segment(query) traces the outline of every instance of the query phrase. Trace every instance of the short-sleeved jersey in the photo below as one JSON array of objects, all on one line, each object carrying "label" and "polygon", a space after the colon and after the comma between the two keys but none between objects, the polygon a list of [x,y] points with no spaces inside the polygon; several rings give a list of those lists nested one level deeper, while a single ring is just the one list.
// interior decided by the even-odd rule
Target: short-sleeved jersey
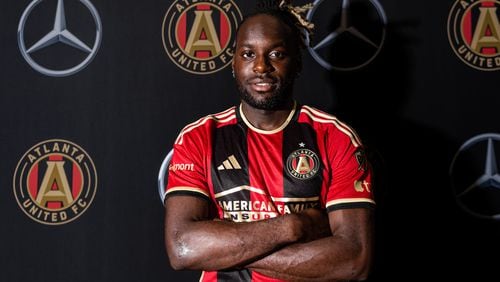
[{"label": "short-sleeved jersey", "polygon": [[[275,130],[265,131],[254,127],[245,117],[240,107],[233,107],[223,112],[205,117],[188,125],[182,130],[175,143],[173,158],[169,166],[167,197],[180,194],[197,196],[208,200],[214,211],[214,217],[237,222],[248,222],[266,219],[286,214],[299,212],[312,207],[325,208],[330,212],[337,209],[360,207],[372,207],[374,203],[371,184],[371,169],[366,160],[361,141],[353,130],[335,117],[308,106],[303,105],[294,107],[284,124]],[[249,270],[233,271],[203,272],[201,281],[279,281]]]}]

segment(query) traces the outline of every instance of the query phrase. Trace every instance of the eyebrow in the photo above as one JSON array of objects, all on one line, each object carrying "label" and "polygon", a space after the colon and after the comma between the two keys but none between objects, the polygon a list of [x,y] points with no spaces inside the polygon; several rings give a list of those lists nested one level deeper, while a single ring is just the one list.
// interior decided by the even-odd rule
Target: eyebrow
[{"label": "eyebrow", "polygon": [[[286,48],[287,46],[285,41],[282,41],[278,42],[270,46],[271,50],[273,48],[281,47],[285,47]],[[240,48],[243,47],[251,48],[255,46],[254,45],[250,43],[246,42],[242,43],[244,44],[239,45]]]}]

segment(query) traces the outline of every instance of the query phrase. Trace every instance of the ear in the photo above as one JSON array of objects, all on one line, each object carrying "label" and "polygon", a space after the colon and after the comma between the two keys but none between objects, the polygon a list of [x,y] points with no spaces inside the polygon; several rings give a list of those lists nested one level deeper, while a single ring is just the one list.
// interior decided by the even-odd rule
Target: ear
[{"label": "ear", "polygon": [[233,58],[231,62],[231,67],[232,77],[235,78],[234,65],[234,55]]}]

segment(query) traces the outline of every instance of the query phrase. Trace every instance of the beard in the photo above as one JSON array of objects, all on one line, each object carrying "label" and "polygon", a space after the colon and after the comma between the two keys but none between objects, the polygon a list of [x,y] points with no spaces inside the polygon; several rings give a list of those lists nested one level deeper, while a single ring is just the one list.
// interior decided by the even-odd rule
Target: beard
[{"label": "beard", "polygon": [[258,91],[256,94],[251,94],[239,80],[237,80],[237,84],[240,94],[240,98],[249,105],[254,108],[262,110],[266,110],[273,111],[282,109],[286,106],[292,96],[292,92],[294,79],[295,78],[291,77],[283,81],[277,82],[278,86],[272,92],[269,96],[264,99],[256,99],[255,95],[260,95]]}]

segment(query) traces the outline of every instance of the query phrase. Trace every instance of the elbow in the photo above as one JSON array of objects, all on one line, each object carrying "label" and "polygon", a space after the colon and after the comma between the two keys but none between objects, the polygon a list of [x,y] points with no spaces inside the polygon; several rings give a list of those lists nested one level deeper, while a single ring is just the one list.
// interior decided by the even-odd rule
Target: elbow
[{"label": "elbow", "polygon": [[371,254],[367,254],[370,253],[365,251],[366,252],[361,252],[354,260],[353,262],[351,275],[350,280],[359,281],[364,281],[368,279],[369,277],[372,262],[371,261]]},{"label": "elbow", "polygon": [[166,248],[169,261],[171,267],[175,270],[179,270],[194,269],[195,260],[195,253],[192,247],[185,243],[181,240],[166,240]]},{"label": "elbow", "polygon": [[343,266],[335,267],[325,268],[326,271],[321,273],[317,273],[316,272],[317,276],[311,277],[311,281],[366,281],[369,277],[371,266],[371,259],[361,254],[348,260],[341,264]]},{"label": "elbow", "polygon": [[178,260],[172,259],[169,255],[170,266],[172,269],[177,271],[179,270],[183,270],[188,269],[182,264],[183,263]]},{"label": "elbow", "polygon": [[351,255],[349,258],[335,267],[330,268],[328,272],[323,274],[325,275],[319,280],[324,281],[364,281],[368,279],[371,271],[372,258],[371,251],[364,247],[356,250],[352,250]]},{"label": "elbow", "polygon": [[173,270],[184,270],[189,269],[187,260],[178,254],[168,252],[168,255],[170,266]]},{"label": "elbow", "polygon": [[369,267],[361,267],[361,268],[357,270],[358,271],[353,274],[355,274],[352,280],[357,281],[364,281],[368,279],[369,275]]},{"label": "elbow", "polygon": [[174,270],[178,271],[181,270],[188,270],[189,268],[183,261],[179,260],[173,259],[169,257],[170,263],[170,267]]},{"label": "elbow", "polygon": [[177,246],[172,249],[171,248],[167,248],[167,252],[171,268],[175,270],[180,270],[193,269],[193,257],[190,255],[188,250],[186,250],[186,246]]}]

